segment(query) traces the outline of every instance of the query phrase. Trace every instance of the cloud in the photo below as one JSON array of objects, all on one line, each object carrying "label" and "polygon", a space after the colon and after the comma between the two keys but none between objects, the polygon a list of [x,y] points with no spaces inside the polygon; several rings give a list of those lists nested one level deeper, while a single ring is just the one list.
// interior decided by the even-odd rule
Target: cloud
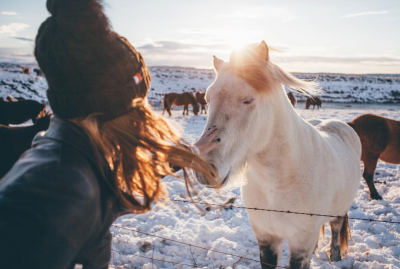
[{"label": "cloud", "polygon": [[10,23],[12,24],[4,25],[0,25],[0,35],[4,35],[8,36],[10,35],[14,35],[18,32],[23,30],[29,27],[29,25],[22,23]]},{"label": "cloud", "polygon": [[10,62],[17,63],[34,63],[35,59],[31,52],[31,48],[27,49],[14,48],[6,47],[0,47],[0,61]]},{"label": "cloud", "polygon": [[213,33],[213,30],[202,28],[189,28],[185,29],[182,29],[178,31],[178,32],[186,34],[194,34],[203,35]]},{"label": "cloud", "polygon": [[16,12],[8,11],[4,11],[0,13],[3,15],[5,15],[12,16],[17,15],[17,13]]},{"label": "cloud", "polygon": [[158,41],[156,42],[148,43],[137,48],[139,49],[154,50],[165,49],[174,50],[191,48],[191,45],[188,45],[177,42],[171,41]]},{"label": "cloud", "polygon": [[[147,40],[147,43],[136,47],[144,56],[149,65],[166,65],[196,67],[212,67],[211,56],[215,54],[224,59],[228,60],[232,50],[229,44],[220,43],[214,44],[205,44],[187,43],[175,41],[155,41]],[[368,55],[355,57],[333,56],[326,56],[312,55],[311,51],[327,52],[329,48],[311,49],[303,50],[298,54],[276,53],[272,54],[273,61],[280,64],[291,65],[302,64],[349,65],[363,65],[386,66],[393,66],[400,65],[400,57],[389,55]]]},{"label": "cloud", "polygon": [[174,52],[178,51],[182,53],[188,53],[198,51],[224,50],[229,49],[229,45],[217,44],[207,45],[201,44],[185,43],[173,41],[150,41],[147,43],[137,47],[137,49],[151,51],[166,52],[170,51],[170,52],[174,51]]},{"label": "cloud", "polygon": [[[365,63],[376,65],[387,65],[387,66],[391,65],[395,66],[396,65],[400,65],[400,57],[390,56],[368,56],[352,57],[318,56],[297,56],[294,55],[286,57],[286,63],[292,63],[296,62],[305,63],[319,63],[342,64],[367,64]],[[285,62],[280,60],[276,60],[276,62]]]},{"label": "cloud", "polygon": [[15,36],[10,36],[11,38],[23,41],[30,42],[34,42],[34,39],[25,37]]},{"label": "cloud", "polygon": [[366,12],[356,13],[348,14],[341,17],[343,18],[350,18],[363,16],[376,15],[381,15],[386,14],[390,11],[385,10],[383,11],[372,11]]},{"label": "cloud", "polygon": [[12,54],[9,56],[18,57],[26,57],[24,58],[29,57],[33,57],[33,54],[31,53],[27,53],[29,54]]},{"label": "cloud", "polygon": [[243,11],[233,11],[235,12],[225,14],[217,15],[216,18],[223,19],[237,18],[246,19],[256,19],[260,17],[260,14]]},{"label": "cloud", "polygon": [[244,7],[240,9],[228,11],[228,12],[216,15],[215,18],[222,19],[257,19],[277,21],[284,22],[289,22],[297,19],[297,15],[294,14],[289,8],[282,6],[259,6],[257,7]]}]

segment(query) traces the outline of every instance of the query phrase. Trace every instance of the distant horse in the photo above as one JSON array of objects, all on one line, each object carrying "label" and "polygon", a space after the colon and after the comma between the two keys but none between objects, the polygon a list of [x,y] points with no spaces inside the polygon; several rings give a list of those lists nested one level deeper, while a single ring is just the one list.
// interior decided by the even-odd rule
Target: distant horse
[{"label": "distant horse", "polygon": [[11,127],[0,125],[0,164],[0,179],[6,174],[25,151],[31,147],[32,140],[37,133],[48,129],[51,115],[47,114],[37,120],[35,124],[30,126],[24,127]]},{"label": "distant horse", "polygon": [[293,107],[295,107],[297,102],[297,101],[293,93],[294,92],[289,91],[287,94],[288,97]]},{"label": "distant horse", "polygon": [[30,74],[30,69],[28,68],[22,67],[23,73],[28,74]]},{"label": "distant horse", "polygon": [[307,97],[306,104],[306,109],[309,109],[312,104],[313,106],[313,111],[316,105],[318,109],[322,106],[322,101],[319,97],[313,96],[315,97]]},{"label": "distant horse", "polygon": [[36,68],[32,70],[36,73],[37,76],[43,76],[43,73],[40,69]]},{"label": "distant horse", "polygon": [[43,115],[46,111],[45,105],[38,102],[34,100],[22,100],[15,102],[9,102],[4,100],[0,100],[0,125],[19,124],[25,122],[31,119],[34,124],[38,116]]},{"label": "distant horse", "polygon": [[193,107],[193,114],[198,115],[199,110],[199,106],[197,102],[195,97],[191,93],[187,92],[185,92],[180,94],[178,93],[169,93],[165,95],[164,100],[164,104],[163,115],[166,109],[169,114],[171,117],[171,109],[172,105],[180,106],[184,106],[183,115],[185,115],[185,111],[186,111],[186,115],[188,115],[188,110],[190,103]]},{"label": "distant horse", "polygon": [[277,266],[281,243],[285,238],[289,240],[290,260],[290,268],[308,268],[319,237],[320,228],[328,221],[331,227],[330,261],[338,261],[348,246],[349,227],[347,213],[356,195],[360,182],[360,166],[361,144],[356,132],[345,123],[337,120],[322,121],[314,127],[299,116],[290,103],[282,85],[285,85],[305,94],[316,93],[315,83],[301,80],[288,73],[270,61],[267,44],[263,41],[260,45],[254,44],[232,53],[228,63],[214,57],[214,65],[217,75],[212,85],[207,89],[206,98],[210,108],[205,130],[215,125],[219,131],[220,143],[203,157],[212,164],[219,174],[215,184],[208,182],[202,174],[195,174],[200,183],[213,188],[220,188],[231,184],[235,179],[242,182],[242,197],[246,208],[255,208],[331,215],[344,217],[331,217],[303,215],[247,209],[250,222],[259,244],[262,268],[273,268]]},{"label": "distant horse", "polygon": [[382,198],[375,188],[373,179],[378,160],[379,159],[387,163],[400,164],[400,121],[392,120],[381,116],[370,114],[366,114],[358,117],[349,123],[348,124],[356,131],[360,138],[362,146],[362,151],[361,160],[364,165],[364,169],[363,176],[367,183],[370,193],[370,198],[381,200]]},{"label": "distant horse", "polygon": [[200,91],[196,93],[196,98],[197,102],[201,104],[201,115],[203,112],[204,109],[204,114],[208,114],[207,113],[206,107],[207,103],[205,99],[205,93],[203,93]]}]

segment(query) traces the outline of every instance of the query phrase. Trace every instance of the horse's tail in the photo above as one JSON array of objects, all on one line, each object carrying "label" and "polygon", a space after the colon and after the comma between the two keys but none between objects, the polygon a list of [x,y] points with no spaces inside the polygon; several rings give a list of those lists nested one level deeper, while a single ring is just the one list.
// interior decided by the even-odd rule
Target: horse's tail
[{"label": "horse's tail", "polygon": [[347,213],[344,217],[344,220],[341,228],[340,231],[339,239],[340,243],[340,252],[342,256],[343,256],[348,249],[349,245],[349,239],[351,239],[352,240],[349,222],[348,216]]},{"label": "horse's tail", "polygon": [[320,230],[320,234],[322,237],[323,242],[326,244],[325,233],[325,227],[326,226],[322,225]]}]

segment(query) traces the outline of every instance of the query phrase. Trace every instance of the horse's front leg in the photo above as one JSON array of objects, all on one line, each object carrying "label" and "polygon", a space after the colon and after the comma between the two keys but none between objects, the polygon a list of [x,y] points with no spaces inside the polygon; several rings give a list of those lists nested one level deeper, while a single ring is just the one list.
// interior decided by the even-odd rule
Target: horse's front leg
[{"label": "horse's front leg", "polygon": [[267,235],[269,236],[263,236],[262,239],[258,239],[259,248],[260,250],[260,261],[262,269],[269,269],[276,268],[276,267],[278,263],[279,251],[279,247],[282,241],[282,239],[275,236]]},{"label": "horse's front leg", "polygon": [[189,106],[187,105],[185,105],[184,108],[183,115],[185,115],[185,111],[186,111],[186,115],[188,115]]},{"label": "horse's front leg", "polygon": [[290,268],[302,269],[306,269],[310,267],[310,263],[315,247],[318,242],[319,234],[319,229],[314,229],[307,231],[303,230],[297,234],[289,240],[290,250]]},{"label": "horse's front leg", "polygon": [[[370,154],[366,157],[362,156],[364,167],[364,169],[363,176],[368,186],[370,193],[370,198],[376,200],[382,200],[382,196],[380,195],[379,194],[375,187],[374,182],[374,174],[377,164],[379,156],[380,155],[376,155]],[[362,155],[366,155],[368,154],[364,154]]]}]

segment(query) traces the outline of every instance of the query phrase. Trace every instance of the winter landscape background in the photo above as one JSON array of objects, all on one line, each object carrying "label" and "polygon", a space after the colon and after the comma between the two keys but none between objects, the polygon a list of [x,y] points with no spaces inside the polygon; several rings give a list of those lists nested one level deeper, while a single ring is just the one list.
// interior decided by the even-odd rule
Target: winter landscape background
[{"label": "winter landscape background", "polygon": [[[244,209],[200,206],[202,210],[189,203],[167,202],[166,205],[155,205],[151,212],[140,215],[126,215],[118,219],[111,228],[113,238],[111,268],[235,268],[239,269],[260,268],[258,261],[259,252],[256,239],[252,231]],[[364,113],[372,113],[395,119],[400,120],[400,75],[381,75],[313,74],[299,73],[295,76],[309,80],[317,79],[324,91],[320,95],[324,103],[321,110],[304,110],[304,103],[298,103],[297,110],[304,119],[338,119],[349,121]],[[311,268],[400,268],[400,224],[351,220],[350,224],[353,237],[348,254],[339,262],[330,263],[326,253],[327,245],[321,239],[319,247],[312,259]],[[396,222],[400,222],[400,165],[387,164],[380,161],[375,173],[376,188],[383,197],[383,201],[371,201],[368,197],[368,188],[362,178],[358,194],[349,212],[349,218],[362,218]],[[152,83],[148,97],[155,110],[161,113],[161,101],[164,94],[170,92],[205,91],[215,78],[214,70],[186,68],[162,67],[151,67]],[[23,73],[20,65],[3,63],[0,66],[0,98],[10,95],[46,102],[46,94],[47,84],[45,78],[32,74],[28,75]],[[206,121],[206,115],[193,116],[190,107],[190,116],[183,117],[181,109],[174,107],[171,120],[182,128],[182,134],[185,139],[192,143],[201,135]],[[238,206],[243,206],[239,187],[233,187],[222,191],[218,194],[211,190],[202,190],[200,197],[203,201]],[[187,199],[185,184],[179,179],[168,177],[163,180],[172,200]],[[287,266],[289,261],[287,241],[283,247],[283,255],[278,266]],[[329,243],[330,231],[326,228],[326,239]],[[305,98],[296,95],[300,101]],[[37,66],[30,65],[31,70]]]},{"label": "winter landscape background", "polygon": [[[323,91],[320,95],[323,102],[346,103],[400,103],[400,74],[393,74],[389,75],[381,74],[370,74],[362,75],[318,73],[293,73],[298,77],[307,80],[316,80],[320,85]],[[212,83],[215,77],[214,71],[210,69],[202,69],[175,67],[150,67],[152,78],[151,88],[148,95],[148,99],[156,108],[163,97],[163,94],[171,92],[189,92],[200,91],[205,92],[206,88]],[[22,72],[22,65],[7,63],[0,63],[0,79],[1,93],[0,97],[6,97],[9,93],[16,97],[23,97],[33,99],[40,101],[46,101],[46,97],[45,92],[47,88],[47,84],[44,77],[39,77],[34,74],[27,75]],[[299,101],[304,101],[303,95],[295,94]],[[37,68],[37,65],[23,65],[26,67]]]}]

